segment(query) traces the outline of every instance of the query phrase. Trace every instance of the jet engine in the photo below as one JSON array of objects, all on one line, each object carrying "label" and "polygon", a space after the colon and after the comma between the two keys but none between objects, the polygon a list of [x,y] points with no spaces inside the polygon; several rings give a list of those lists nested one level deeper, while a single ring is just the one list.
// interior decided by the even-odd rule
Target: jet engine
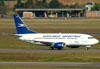
[{"label": "jet engine", "polygon": [[64,48],[65,44],[66,43],[60,42],[56,43],[54,43],[54,48],[60,49]]}]

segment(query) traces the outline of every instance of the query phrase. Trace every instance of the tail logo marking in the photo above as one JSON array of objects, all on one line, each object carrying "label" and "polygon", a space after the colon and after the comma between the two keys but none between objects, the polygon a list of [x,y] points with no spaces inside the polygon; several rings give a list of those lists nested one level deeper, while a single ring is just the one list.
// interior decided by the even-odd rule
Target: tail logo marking
[{"label": "tail logo marking", "polygon": [[16,18],[19,18],[19,16],[16,16]]},{"label": "tail logo marking", "polygon": [[25,25],[23,24],[18,23],[18,27],[25,27]]}]

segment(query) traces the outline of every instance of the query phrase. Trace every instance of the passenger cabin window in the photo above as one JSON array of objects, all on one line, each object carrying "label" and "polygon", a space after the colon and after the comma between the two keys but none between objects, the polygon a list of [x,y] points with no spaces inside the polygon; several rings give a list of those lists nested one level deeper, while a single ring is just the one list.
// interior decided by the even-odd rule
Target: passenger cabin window
[{"label": "passenger cabin window", "polygon": [[95,39],[92,37],[88,37],[88,39]]}]

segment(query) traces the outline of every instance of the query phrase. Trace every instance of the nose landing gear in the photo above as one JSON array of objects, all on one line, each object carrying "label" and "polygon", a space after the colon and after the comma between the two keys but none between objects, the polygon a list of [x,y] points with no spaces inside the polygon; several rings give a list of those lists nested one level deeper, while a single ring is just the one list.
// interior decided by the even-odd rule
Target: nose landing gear
[{"label": "nose landing gear", "polygon": [[88,49],[92,46],[86,46],[86,51],[88,51]]}]

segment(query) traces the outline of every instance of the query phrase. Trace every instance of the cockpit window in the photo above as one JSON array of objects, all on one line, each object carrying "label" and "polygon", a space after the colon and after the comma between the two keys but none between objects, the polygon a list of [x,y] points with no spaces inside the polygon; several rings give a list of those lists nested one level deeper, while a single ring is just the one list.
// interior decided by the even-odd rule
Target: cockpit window
[{"label": "cockpit window", "polygon": [[94,37],[88,37],[88,39],[94,39]]}]

